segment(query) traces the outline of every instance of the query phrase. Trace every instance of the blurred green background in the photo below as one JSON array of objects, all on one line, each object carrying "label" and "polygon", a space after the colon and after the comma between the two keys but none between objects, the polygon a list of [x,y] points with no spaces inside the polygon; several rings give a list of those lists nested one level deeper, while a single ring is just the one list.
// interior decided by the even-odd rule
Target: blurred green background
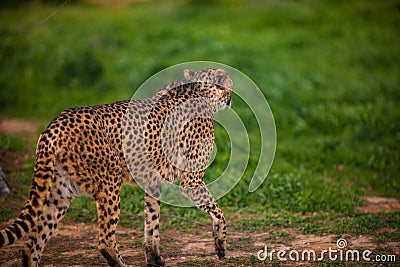
[{"label": "blurred green background", "polygon": [[[266,96],[274,115],[277,128],[277,148],[275,160],[267,180],[255,193],[248,193],[248,185],[257,162],[260,141],[256,122],[246,108],[237,107],[252,138],[252,153],[246,173],[235,189],[218,202],[222,205],[237,208],[253,207],[260,212],[279,210],[294,212],[336,211],[352,214],[364,195],[375,195],[398,198],[400,194],[400,68],[400,5],[398,1],[289,1],[176,0],[136,2],[122,5],[103,5],[72,1],[35,1],[2,1],[0,15],[0,116],[39,120],[48,123],[58,112],[70,107],[107,103],[130,98],[143,81],[163,68],[186,61],[204,60],[220,62],[238,69],[253,79]],[[218,157],[207,172],[207,177],[215,177],[223,170],[229,158],[229,149],[224,146],[228,139],[225,132],[217,127]],[[131,212],[140,212],[142,208],[139,188],[123,187],[122,208]],[[87,199],[83,197],[73,204],[84,208]],[[237,100],[233,105],[245,105]]]}]

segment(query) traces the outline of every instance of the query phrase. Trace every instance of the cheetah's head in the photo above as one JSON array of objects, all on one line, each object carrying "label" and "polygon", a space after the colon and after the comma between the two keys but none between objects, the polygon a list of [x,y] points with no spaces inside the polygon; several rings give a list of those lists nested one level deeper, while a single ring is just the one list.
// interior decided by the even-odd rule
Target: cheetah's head
[{"label": "cheetah's head", "polygon": [[192,82],[201,82],[208,86],[203,87],[206,92],[203,93],[208,97],[218,100],[225,104],[225,106],[230,104],[231,100],[231,95],[233,87],[233,82],[226,71],[219,69],[208,68],[203,70],[196,72],[189,70],[184,70],[184,75],[187,81]]}]

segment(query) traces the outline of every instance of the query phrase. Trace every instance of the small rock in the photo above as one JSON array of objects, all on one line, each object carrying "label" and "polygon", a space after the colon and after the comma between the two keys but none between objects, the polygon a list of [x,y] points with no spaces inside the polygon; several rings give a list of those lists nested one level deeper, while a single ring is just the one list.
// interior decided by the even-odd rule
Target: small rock
[{"label": "small rock", "polygon": [[5,180],[5,175],[1,167],[0,168],[0,198],[7,198],[10,193],[10,189],[9,189]]}]

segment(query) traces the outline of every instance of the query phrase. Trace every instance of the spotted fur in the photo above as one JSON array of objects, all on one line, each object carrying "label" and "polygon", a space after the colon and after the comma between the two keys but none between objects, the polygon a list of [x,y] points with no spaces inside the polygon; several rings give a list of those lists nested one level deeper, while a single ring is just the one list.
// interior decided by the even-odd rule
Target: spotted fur
[{"label": "spotted fur", "polygon": [[[181,191],[199,208],[210,215],[213,222],[213,235],[218,258],[224,258],[226,246],[226,222],[222,212],[212,197],[203,181],[205,165],[210,158],[214,136],[213,121],[213,114],[230,102],[232,86],[232,81],[226,72],[220,69],[206,69],[198,72],[184,71],[185,79],[174,81],[162,89],[152,97],[141,101],[124,101],[105,105],[68,109],[60,113],[49,125],[39,138],[37,146],[32,185],[29,197],[22,211],[12,224],[0,232],[0,247],[13,243],[28,233],[29,237],[23,256],[23,266],[38,266],[43,249],[57,228],[73,197],[82,192],[90,194],[96,202],[98,214],[99,236],[98,248],[110,266],[126,266],[117,248],[115,233],[120,211],[120,189],[123,182],[145,184],[145,235],[144,246],[147,266],[164,266],[164,261],[160,255],[159,245],[160,241],[159,226],[161,187],[163,181],[180,180]],[[193,114],[194,110],[199,110],[191,120],[178,120],[171,129],[163,127],[170,113],[178,108],[181,114]],[[164,146],[163,141],[176,137],[170,136],[174,131],[179,133],[176,145]],[[168,148],[179,156],[170,158]],[[147,156],[151,164],[143,158]]]}]

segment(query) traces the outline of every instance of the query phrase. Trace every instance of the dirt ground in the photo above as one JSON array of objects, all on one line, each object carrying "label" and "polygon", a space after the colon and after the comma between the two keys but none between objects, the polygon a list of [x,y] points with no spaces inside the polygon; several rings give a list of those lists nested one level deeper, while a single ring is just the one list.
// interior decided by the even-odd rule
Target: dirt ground
[{"label": "dirt ground", "polygon": [[[210,221],[210,226],[201,226],[195,229],[163,229],[161,224],[162,252],[168,266],[244,266],[252,265],[257,266],[274,265],[271,261],[263,262],[257,260],[257,252],[263,249],[268,245],[268,250],[295,250],[299,251],[314,250],[318,253],[329,248],[337,249],[337,236],[333,235],[319,236],[298,234],[295,229],[275,229],[289,233],[290,238],[280,238],[272,242],[268,232],[252,232],[228,230],[228,245],[227,257],[233,259],[223,262],[219,261],[215,255],[212,238]],[[59,228],[47,245],[43,254],[41,265],[46,267],[65,266],[107,266],[106,262],[97,250],[97,225],[93,223],[81,223],[65,222],[60,224]],[[118,227],[117,232],[117,239],[120,251],[127,263],[133,266],[144,266],[145,260],[142,244],[143,232],[137,229]],[[36,124],[13,119],[0,119],[0,131],[18,137],[31,141],[36,131]],[[370,212],[391,211],[400,209],[400,204],[398,200],[371,196],[365,198],[366,206],[358,207],[358,212]],[[12,267],[21,266],[21,251],[24,247],[26,238],[0,250],[0,267]],[[373,240],[374,236],[364,235],[346,237],[347,244],[346,248],[350,249],[357,248],[367,248],[372,251],[378,246]],[[0,151],[0,165],[20,166],[29,155],[12,153],[8,151]],[[388,242],[385,246],[390,248],[392,253],[400,254],[400,242]],[[278,262],[284,266],[299,265],[299,264],[308,266],[316,264],[311,262],[295,262]],[[0,223],[0,229],[6,226],[12,221]],[[232,222],[228,220],[228,229]],[[240,220],[239,217],[232,220]],[[22,200],[19,209],[23,204]]]},{"label": "dirt ground", "polygon": [[[87,223],[68,223],[60,223],[59,229],[47,245],[44,252],[41,265],[46,267],[67,266],[81,267],[86,266],[108,266],[103,258],[97,250],[97,225]],[[162,254],[165,258],[167,266],[237,266],[235,265],[225,264],[217,259],[214,251],[211,231],[208,226],[197,229],[161,229],[162,245]],[[280,240],[276,242],[267,241],[269,236],[269,232],[252,232],[228,231],[228,246],[227,257],[250,259],[257,256],[257,252],[268,246],[268,251],[289,250],[295,249],[298,251],[315,250],[319,256],[322,250],[337,249],[336,242],[338,238],[334,235],[318,236],[297,234],[294,229],[278,229],[290,233],[290,240]],[[145,266],[144,250],[142,246],[143,232],[136,229],[117,227],[117,239],[120,251],[126,262],[134,266]],[[7,267],[14,267],[21,266],[21,250],[25,247],[22,240],[14,244],[2,249],[0,256],[0,266]],[[372,241],[375,236],[364,236],[350,237],[346,239],[348,249],[367,248],[372,251],[377,248],[377,244]],[[400,252],[400,247],[398,242],[390,242],[384,245],[391,248],[397,256]],[[265,266],[263,262],[257,260],[253,265],[249,262],[244,265]],[[313,265],[309,262],[304,262],[303,265]],[[1,228],[8,224],[2,223]],[[202,263],[207,258],[207,264]],[[291,265],[289,262],[283,265]]]}]

